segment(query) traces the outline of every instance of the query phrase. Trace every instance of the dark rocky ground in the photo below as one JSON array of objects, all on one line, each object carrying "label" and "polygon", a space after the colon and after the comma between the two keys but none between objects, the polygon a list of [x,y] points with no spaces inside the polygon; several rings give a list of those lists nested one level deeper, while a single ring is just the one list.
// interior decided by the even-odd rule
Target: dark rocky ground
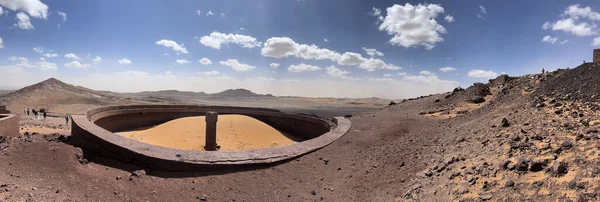
[{"label": "dark rocky ground", "polygon": [[[281,164],[250,170],[227,170],[216,172],[190,173],[177,173],[146,170],[110,159],[84,156],[79,149],[62,142],[64,138],[58,134],[50,136],[35,135],[4,139],[0,147],[0,198],[9,201],[272,201],[598,201],[597,191],[600,180],[600,143],[598,135],[600,124],[600,107],[595,100],[582,98],[594,96],[597,91],[586,89],[591,86],[600,86],[600,81],[579,71],[600,71],[591,63],[573,69],[519,77],[500,76],[486,84],[479,84],[467,89],[405,101],[374,111],[355,113],[351,119],[353,125],[349,133],[325,148]],[[577,78],[578,82],[567,81]]]}]

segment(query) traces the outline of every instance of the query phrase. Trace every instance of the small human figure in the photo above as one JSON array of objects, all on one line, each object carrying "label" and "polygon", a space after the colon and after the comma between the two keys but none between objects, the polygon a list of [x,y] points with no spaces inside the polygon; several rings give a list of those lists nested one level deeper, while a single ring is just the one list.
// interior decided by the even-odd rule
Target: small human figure
[{"label": "small human figure", "polygon": [[69,114],[66,114],[65,119],[67,125],[69,121]]},{"label": "small human figure", "polygon": [[28,117],[30,114],[30,110],[31,109],[27,108],[27,113]]},{"label": "small human figure", "polygon": [[44,110],[43,115],[43,116],[45,120],[47,115],[45,111]]},{"label": "small human figure", "polygon": [[545,74],[545,69],[543,67],[542,71],[542,75]]}]

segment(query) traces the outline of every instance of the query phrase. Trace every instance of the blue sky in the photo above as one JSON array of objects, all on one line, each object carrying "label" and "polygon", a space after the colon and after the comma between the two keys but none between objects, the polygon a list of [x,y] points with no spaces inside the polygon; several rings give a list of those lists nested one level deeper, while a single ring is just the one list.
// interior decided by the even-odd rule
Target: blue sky
[{"label": "blue sky", "polygon": [[600,2],[596,1],[465,1],[367,1],[327,0],[211,1],[154,1],[142,0],[122,1],[0,0],[0,36],[2,43],[0,54],[0,86],[4,88],[18,88],[52,77],[74,84],[96,89],[123,92],[172,89],[211,92],[216,92],[231,88],[246,88],[255,92],[288,95],[328,97],[366,97],[403,98],[451,90],[457,86],[466,86],[503,74],[520,75],[540,72],[543,67],[548,70],[576,66],[584,60],[591,61],[592,49],[600,47]]}]

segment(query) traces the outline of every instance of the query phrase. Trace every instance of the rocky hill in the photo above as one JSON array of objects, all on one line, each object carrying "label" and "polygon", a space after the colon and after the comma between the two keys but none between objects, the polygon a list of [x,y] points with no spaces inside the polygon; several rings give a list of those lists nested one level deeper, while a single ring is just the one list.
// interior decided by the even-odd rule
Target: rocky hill
[{"label": "rocky hill", "polygon": [[14,113],[18,113],[22,112],[24,108],[47,108],[49,111],[59,113],[81,113],[89,109],[99,106],[112,104],[133,103],[121,97],[107,94],[82,87],[71,85],[54,78],[51,78],[36,84],[31,85],[10,93],[0,96],[0,105],[6,105],[9,110]]},{"label": "rocky hill", "polygon": [[227,97],[274,97],[273,95],[269,94],[264,95],[260,94],[257,94],[251,91],[244,89],[229,89],[222,92],[213,94],[209,94],[212,96]]}]

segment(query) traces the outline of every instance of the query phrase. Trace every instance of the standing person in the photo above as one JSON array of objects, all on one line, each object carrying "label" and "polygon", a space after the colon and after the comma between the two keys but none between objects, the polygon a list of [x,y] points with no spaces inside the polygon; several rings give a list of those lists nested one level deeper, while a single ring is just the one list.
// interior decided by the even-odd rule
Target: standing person
[{"label": "standing person", "polygon": [[45,111],[44,110],[43,115],[43,116],[45,120],[47,115]]},{"label": "standing person", "polygon": [[69,114],[66,114],[65,119],[67,125],[69,121]]}]

